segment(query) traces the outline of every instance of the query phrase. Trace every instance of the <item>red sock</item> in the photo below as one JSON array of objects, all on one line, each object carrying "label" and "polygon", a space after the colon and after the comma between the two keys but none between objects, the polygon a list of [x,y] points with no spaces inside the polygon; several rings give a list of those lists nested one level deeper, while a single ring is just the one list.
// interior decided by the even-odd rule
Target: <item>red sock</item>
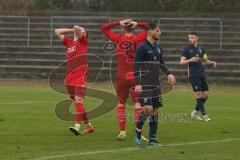
[{"label": "red sock", "polygon": [[85,109],[85,106],[83,105],[82,119],[82,121],[86,124],[90,123],[89,122]]},{"label": "red sock", "polygon": [[136,108],[134,111],[134,119],[135,125],[137,125],[139,117],[142,111],[142,108]]},{"label": "red sock", "polygon": [[83,110],[83,105],[81,103],[77,103],[75,106],[76,111],[76,115],[75,119],[76,123],[80,124],[82,120],[82,114],[81,114]]},{"label": "red sock", "polygon": [[119,125],[119,127],[121,131],[125,131],[126,121],[126,116],[125,107],[123,106],[118,106],[117,109],[117,117]]},{"label": "red sock", "polygon": [[79,123],[80,124],[82,120],[85,124],[89,123],[89,121],[87,115],[85,111],[85,108],[83,104],[81,103],[77,103],[76,106],[76,113],[77,111],[76,118],[76,123]]}]

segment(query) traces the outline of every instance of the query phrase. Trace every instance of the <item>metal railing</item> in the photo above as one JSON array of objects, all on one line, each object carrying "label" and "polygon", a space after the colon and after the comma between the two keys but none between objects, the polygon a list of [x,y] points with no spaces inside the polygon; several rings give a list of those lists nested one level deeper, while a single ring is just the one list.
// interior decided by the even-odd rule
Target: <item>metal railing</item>
[{"label": "metal railing", "polygon": [[[54,37],[55,37],[53,33],[55,28],[58,27],[66,27],[71,25],[72,26],[81,22],[84,21],[83,23],[88,24],[88,19],[92,21],[95,19],[98,20],[106,20],[106,24],[107,23],[118,18],[115,17],[97,16],[53,16],[48,18],[50,19],[49,23],[50,27],[49,30],[50,32],[48,36],[50,37],[49,42],[49,46],[54,46],[53,41],[54,43]],[[155,18],[161,26],[161,23],[162,25],[164,20],[166,25],[167,23],[165,22],[170,22],[174,21],[179,22],[180,25],[183,21],[194,22],[199,22],[199,25],[204,22],[208,24],[218,22],[216,23],[219,23],[214,25],[219,26],[219,30],[215,31],[209,30],[209,32],[217,32],[219,35],[219,49],[223,49],[223,22],[221,18]],[[30,41],[31,34],[30,29],[31,31],[30,25],[31,27],[31,21],[30,17],[26,16],[0,16],[0,29],[4,29],[4,27],[1,27],[1,24],[6,24],[4,25],[10,24],[15,20],[13,19],[19,20],[13,23],[18,25],[18,21],[22,19],[23,20],[19,22],[19,26],[21,24],[25,27],[19,27],[19,32],[25,30],[26,36],[26,46],[30,47]],[[14,28],[10,25],[12,27],[5,28],[6,32],[3,33],[6,34],[12,31],[10,30]],[[100,23],[98,24],[96,22],[96,25],[101,25]],[[0,43],[2,39],[0,37]],[[121,19],[120,16],[119,19]],[[139,19],[141,18],[136,18]]]},{"label": "metal railing", "polygon": [[[16,33],[28,30],[27,31],[26,36],[26,46],[30,47],[30,17],[28,16],[0,16],[0,29],[4,31],[1,31],[0,35],[4,34],[7,35],[12,32],[13,29],[18,31],[14,32]],[[4,25],[8,25],[8,27],[1,27]],[[15,21],[21,20],[21,22],[17,22]],[[6,41],[6,39],[4,39],[5,43]],[[20,28],[19,25],[22,25]],[[3,39],[0,39],[1,42],[2,40]],[[9,43],[11,43],[10,41]]]},{"label": "metal railing", "polygon": [[158,21],[159,25],[161,25],[161,21],[163,20],[172,21],[180,21],[178,20],[185,21],[192,21],[190,22],[197,21],[205,21],[212,22],[217,21],[219,24],[219,49],[222,49],[223,47],[223,20],[220,18],[159,18]]}]

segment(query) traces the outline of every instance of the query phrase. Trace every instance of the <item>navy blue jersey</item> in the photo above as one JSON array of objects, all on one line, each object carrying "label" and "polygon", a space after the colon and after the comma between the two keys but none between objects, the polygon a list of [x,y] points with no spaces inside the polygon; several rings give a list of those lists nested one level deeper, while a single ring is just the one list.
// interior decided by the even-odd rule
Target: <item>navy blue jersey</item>
[{"label": "navy blue jersey", "polygon": [[193,57],[197,57],[201,58],[201,60],[197,62],[190,62],[188,65],[188,76],[191,77],[200,77],[205,76],[205,71],[202,63],[203,61],[203,57],[206,53],[206,52],[205,48],[204,48],[200,46],[194,47],[196,46],[189,45],[185,47],[184,47],[182,52],[182,56],[186,57],[187,60],[192,58]]},{"label": "navy blue jersey", "polygon": [[152,45],[148,40],[146,40],[143,42],[137,47],[135,57],[134,70],[136,82],[137,84],[146,85],[159,85],[160,69],[161,68],[164,73],[169,74],[171,73],[167,66],[166,66],[164,61],[163,58],[163,52],[161,47],[157,44]]}]

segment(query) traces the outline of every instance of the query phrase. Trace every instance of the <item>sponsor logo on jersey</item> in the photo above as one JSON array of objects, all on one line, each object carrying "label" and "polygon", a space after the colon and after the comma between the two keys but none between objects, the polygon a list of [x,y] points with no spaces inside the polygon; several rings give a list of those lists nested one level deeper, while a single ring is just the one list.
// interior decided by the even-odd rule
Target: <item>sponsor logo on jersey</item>
[{"label": "sponsor logo on jersey", "polygon": [[76,46],[74,46],[69,48],[68,47],[67,52],[68,54],[72,53],[76,51]]}]

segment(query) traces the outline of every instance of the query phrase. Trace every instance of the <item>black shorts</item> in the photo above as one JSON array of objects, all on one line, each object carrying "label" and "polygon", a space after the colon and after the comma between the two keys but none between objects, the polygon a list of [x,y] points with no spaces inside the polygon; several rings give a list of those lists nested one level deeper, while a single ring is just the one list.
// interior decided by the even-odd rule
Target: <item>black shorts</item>
[{"label": "black shorts", "polygon": [[197,92],[202,91],[207,91],[209,90],[208,85],[208,84],[207,80],[205,76],[201,76],[203,77],[189,77],[189,80],[192,86],[193,90],[193,91]]},{"label": "black shorts", "polygon": [[162,107],[162,99],[160,86],[144,86],[143,85],[142,90],[140,97],[140,102],[141,106],[148,105],[150,105],[154,107],[152,108],[157,108]]}]

